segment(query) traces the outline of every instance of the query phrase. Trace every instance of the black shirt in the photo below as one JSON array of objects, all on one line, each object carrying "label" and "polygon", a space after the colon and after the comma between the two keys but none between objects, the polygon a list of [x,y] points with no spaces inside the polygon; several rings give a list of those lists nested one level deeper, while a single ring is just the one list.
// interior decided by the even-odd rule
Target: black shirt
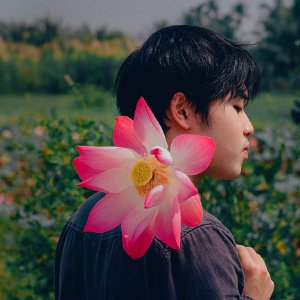
[{"label": "black shirt", "polygon": [[106,233],[84,233],[83,229],[90,211],[95,204],[103,197],[104,193],[96,193],[91,197],[80,207],[66,224],[61,235],[56,251],[55,272],[55,294],[57,300],[93,299],[114,300],[120,299],[143,300],[152,300],[229,299],[252,299],[246,296],[241,296],[244,284],[243,273],[236,249],[234,239],[231,233],[220,221],[205,211],[201,225],[194,227],[183,226],[181,236],[181,250],[175,250],[156,239],[142,258],[134,260],[125,253],[122,246],[120,226]]}]

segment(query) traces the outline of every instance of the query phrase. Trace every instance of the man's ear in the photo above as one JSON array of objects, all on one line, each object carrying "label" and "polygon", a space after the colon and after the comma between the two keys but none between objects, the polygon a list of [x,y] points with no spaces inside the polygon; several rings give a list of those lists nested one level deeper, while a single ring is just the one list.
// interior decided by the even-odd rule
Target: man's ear
[{"label": "man's ear", "polygon": [[191,122],[191,106],[188,101],[185,95],[181,92],[176,92],[173,96],[170,103],[169,112],[169,117],[168,115],[169,120],[178,126],[182,128],[187,130],[190,129],[191,125],[190,120]]}]

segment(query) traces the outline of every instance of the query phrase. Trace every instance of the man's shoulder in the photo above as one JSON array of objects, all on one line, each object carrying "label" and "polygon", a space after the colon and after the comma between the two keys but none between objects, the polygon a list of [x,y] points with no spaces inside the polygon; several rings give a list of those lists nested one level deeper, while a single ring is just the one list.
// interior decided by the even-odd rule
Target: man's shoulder
[{"label": "man's shoulder", "polygon": [[87,221],[88,217],[89,214],[92,209],[99,200],[104,197],[105,193],[100,192],[96,192],[98,193],[95,193],[91,196],[76,210],[67,223],[68,226],[76,228],[82,232]]},{"label": "man's shoulder", "polygon": [[192,234],[199,231],[208,230],[218,230],[223,232],[233,238],[231,233],[229,229],[216,217],[210,213],[205,210],[203,212],[203,216],[202,221],[199,225],[194,227],[190,227],[183,225],[182,233],[182,237],[185,236]]}]

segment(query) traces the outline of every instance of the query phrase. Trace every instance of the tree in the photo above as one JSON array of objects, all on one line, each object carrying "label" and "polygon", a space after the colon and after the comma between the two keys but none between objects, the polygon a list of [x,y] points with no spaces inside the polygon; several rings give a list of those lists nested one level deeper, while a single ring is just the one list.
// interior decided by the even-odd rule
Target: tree
[{"label": "tree", "polygon": [[294,86],[299,82],[300,76],[300,16],[300,0],[294,0],[291,6],[287,6],[283,0],[276,0],[274,6],[270,6],[265,4],[262,7],[266,12],[263,18],[260,22],[262,26],[262,30],[256,33],[260,41],[254,54],[261,68],[263,85],[268,88],[274,87],[283,88]]},{"label": "tree", "polygon": [[58,37],[59,33],[60,23],[51,19],[51,18],[46,16],[46,17],[40,19],[31,24],[22,23],[9,23],[11,24],[0,23],[0,35],[3,39],[12,41],[17,42],[24,42],[38,46],[40,46],[52,40],[57,37]]},{"label": "tree", "polygon": [[240,32],[240,28],[244,18],[247,16],[245,4],[238,3],[233,6],[229,13],[225,14],[221,14],[218,5],[218,0],[207,0],[207,1],[191,9],[184,14],[182,18],[183,23],[188,25],[201,26],[210,28],[225,36],[226,38],[236,40],[238,39],[238,33]]}]

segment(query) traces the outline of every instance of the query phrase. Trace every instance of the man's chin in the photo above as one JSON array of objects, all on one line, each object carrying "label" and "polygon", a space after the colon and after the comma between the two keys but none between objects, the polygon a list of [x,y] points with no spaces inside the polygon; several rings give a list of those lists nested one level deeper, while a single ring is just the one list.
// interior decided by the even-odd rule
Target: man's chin
[{"label": "man's chin", "polygon": [[213,177],[213,178],[221,180],[232,180],[240,176],[241,174],[241,168],[236,168],[238,169],[224,170],[217,170],[213,172],[207,172],[203,175],[206,176]]}]

